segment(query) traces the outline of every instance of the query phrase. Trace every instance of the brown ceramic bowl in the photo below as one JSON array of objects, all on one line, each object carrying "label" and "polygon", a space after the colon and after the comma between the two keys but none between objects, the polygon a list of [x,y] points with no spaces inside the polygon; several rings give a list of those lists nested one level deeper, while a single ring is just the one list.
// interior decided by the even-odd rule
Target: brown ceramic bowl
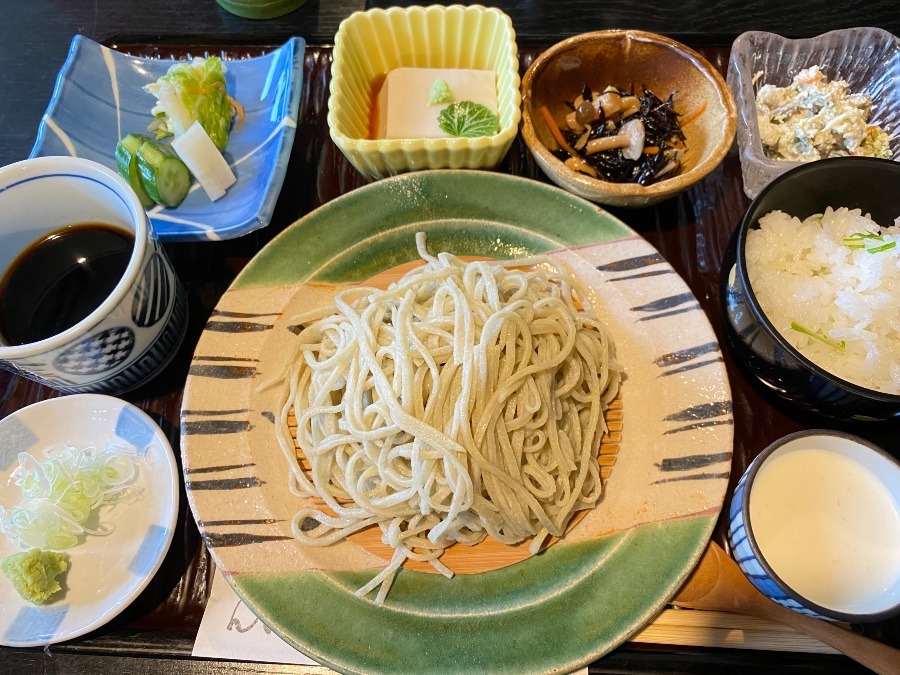
[{"label": "brown ceramic bowl", "polygon": [[[558,43],[543,53],[531,64],[523,79],[523,101],[522,134],[534,158],[552,181],[573,193],[597,203],[628,207],[648,206],[673,196],[706,176],[723,160],[735,137],[736,109],[734,100],[723,78],[708,61],[691,49],[667,37],[637,30],[610,30],[580,34]],[[663,100],[673,93],[676,112],[686,115],[706,104],[702,113],[684,126],[686,148],[680,173],[647,186],[631,183],[618,183],[596,179],[571,169],[552,153],[558,146],[539,111],[545,105],[557,122],[564,127],[564,117],[572,109],[567,106],[581,91],[586,83],[596,91],[610,85],[640,93],[644,86]]]}]

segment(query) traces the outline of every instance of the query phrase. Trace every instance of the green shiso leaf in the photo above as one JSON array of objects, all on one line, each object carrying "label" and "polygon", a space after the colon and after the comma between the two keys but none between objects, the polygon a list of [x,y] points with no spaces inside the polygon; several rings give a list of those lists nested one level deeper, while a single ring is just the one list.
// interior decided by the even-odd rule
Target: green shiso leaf
[{"label": "green shiso leaf", "polygon": [[440,104],[453,102],[454,98],[447,82],[442,78],[437,78],[432,85],[429,94],[428,106],[432,106]]},{"label": "green shiso leaf", "polygon": [[494,135],[498,130],[500,119],[485,106],[471,101],[462,101],[457,103],[453,103],[441,111],[438,117],[439,126],[443,131],[452,136],[471,138]]}]

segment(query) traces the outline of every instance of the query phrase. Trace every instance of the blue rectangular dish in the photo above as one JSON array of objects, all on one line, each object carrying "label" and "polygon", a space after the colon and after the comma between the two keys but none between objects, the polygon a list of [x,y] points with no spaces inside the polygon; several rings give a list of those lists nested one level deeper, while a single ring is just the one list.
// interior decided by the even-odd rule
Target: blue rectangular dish
[{"label": "blue rectangular dish", "polygon": [[[258,57],[225,61],[228,93],[244,107],[244,121],[236,123],[224,154],[238,180],[223,197],[212,203],[196,182],[182,204],[174,209],[156,205],[147,210],[159,239],[167,241],[198,241],[231,239],[268,225],[283,183],[296,130],[303,71],[305,40],[295,36],[279,47]],[[71,155],[91,159],[114,169],[116,142],[129,132],[143,133],[153,118],[150,111],[156,99],[142,88],[165,73],[176,60],[133,56],[111,49],[78,34],[73,39],[67,59],[58,76],[54,92],[39,127],[36,141],[30,156]]]}]

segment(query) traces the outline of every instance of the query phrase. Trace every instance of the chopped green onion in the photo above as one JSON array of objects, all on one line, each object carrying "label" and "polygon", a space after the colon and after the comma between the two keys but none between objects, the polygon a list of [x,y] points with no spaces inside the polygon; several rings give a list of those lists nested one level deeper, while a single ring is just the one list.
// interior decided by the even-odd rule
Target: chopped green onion
[{"label": "chopped green onion", "polygon": [[892,249],[896,246],[896,242],[888,242],[881,245],[868,248],[865,245],[864,240],[873,240],[879,242],[884,242],[883,235],[871,232],[859,232],[851,235],[843,239],[843,243],[849,248],[854,249],[864,249],[869,253],[876,253]]},{"label": "chopped green onion", "polygon": [[872,232],[858,232],[851,235],[844,239],[845,242],[849,240],[875,239],[879,240],[883,240],[883,236],[879,234]]},{"label": "chopped green onion", "polygon": [[892,249],[892,248],[896,247],[896,241],[891,241],[879,246],[867,249],[867,252],[872,254]]},{"label": "chopped green onion", "polygon": [[838,341],[828,338],[821,330],[815,332],[795,322],[791,322],[790,326],[794,330],[800,332],[818,340],[836,349],[843,350],[846,348],[846,343],[844,340]]},{"label": "chopped green onion", "polygon": [[109,444],[102,449],[67,446],[46,451],[42,462],[25,452],[18,453],[19,465],[9,476],[21,490],[22,501],[8,510],[0,505],[0,531],[21,547],[59,550],[77,545],[82,534],[107,534],[112,530],[109,524],[90,522],[91,513],[100,507],[136,496],[140,492],[133,484],[137,471],[136,458],[125,449]]}]

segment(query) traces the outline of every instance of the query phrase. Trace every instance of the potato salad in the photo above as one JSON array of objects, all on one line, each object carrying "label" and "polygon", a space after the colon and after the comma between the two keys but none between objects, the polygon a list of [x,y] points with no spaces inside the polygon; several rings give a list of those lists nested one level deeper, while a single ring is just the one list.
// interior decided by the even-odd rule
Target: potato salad
[{"label": "potato salad", "polygon": [[873,106],[871,97],[863,93],[850,93],[848,82],[841,80],[829,81],[818,65],[799,71],[789,86],[783,87],[766,84],[760,87],[756,96],[759,129],[764,150],[769,158],[796,161],[810,161],[828,157],[852,155],[886,158],[890,158],[890,135],[878,126],[869,124]]}]

